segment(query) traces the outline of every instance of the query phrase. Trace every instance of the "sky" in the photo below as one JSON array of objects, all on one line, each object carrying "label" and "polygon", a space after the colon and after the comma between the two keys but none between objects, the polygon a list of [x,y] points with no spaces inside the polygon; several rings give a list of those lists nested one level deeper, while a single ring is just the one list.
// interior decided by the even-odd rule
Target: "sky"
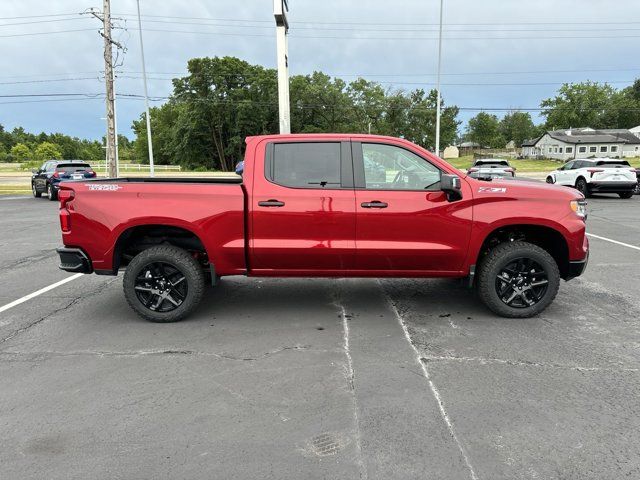
[{"label": "sky", "polygon": [[[593,81],[606,82],[617,88],[625,87],[640,75],[637,59],[640,34],[640,2],[636,0],[611,0],[537,0],[533,3],[516,0],[443,0],[442,93],[445,105],[455,104],[461,107],[460,119],[464,122],[483,109],[502,116],[507,109],[537,109],[542,99],[552,97],[563,82]],[[99,36],[100,22],[85,11],[103,9],[101,0],[3,0],[0,4],[0,124],[9,130],[20,125],[30,132],[59,132],[83,138],[99,139],[105,134],[103,39]],[[433,88],[436,82],[438,25],[440,0],[289,0],[290,12],[289,62],[291,74],[306,74],[318,70],[350,81],[360,76],[394,89]],[[146,61],[152,105],[159,105],[172,91],[171,79],[185,74],[187,60],[194,57],[235,56],[252,63],[274,68],[276,64],[275,31],[272,0],[140,0]],[[119,54],[116,84],[118,130],[132,139],[131,123],[144,111],[144,100],[125,96],[144,94],[135,0],[112,0],[111,7],[115,25],[114,36],[127,50]],[[532,110],[535,122],[543,120]]]}]

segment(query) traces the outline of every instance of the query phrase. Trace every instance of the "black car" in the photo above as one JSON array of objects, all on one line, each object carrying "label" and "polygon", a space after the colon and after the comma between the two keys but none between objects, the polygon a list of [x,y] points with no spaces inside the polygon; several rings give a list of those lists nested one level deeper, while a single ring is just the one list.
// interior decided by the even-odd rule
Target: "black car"
[{"label": "black car", "polygon": [[60,182],[66,180],[79,180],[91,178],[95,178],[96,174],[87,162],[75,160],[51,160],[44,163],[40,169],[33,171],[31,183],[33,196],[39,198],[45,192],[51,201],[56,200]]}]

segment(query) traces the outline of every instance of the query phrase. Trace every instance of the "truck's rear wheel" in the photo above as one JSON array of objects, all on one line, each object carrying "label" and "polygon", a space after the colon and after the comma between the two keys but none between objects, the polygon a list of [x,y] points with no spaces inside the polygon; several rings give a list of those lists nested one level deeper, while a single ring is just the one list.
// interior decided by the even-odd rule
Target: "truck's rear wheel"
[{"label": "truck's rear wheel", "polygon": [[205,276],[201,265],[185,250],[173,246],[163,245],[149,248],[133,258],[125,272],[123,284],[125,296],[132,309],[142,317],[153,322],[173,322],[181,320],[190,314],[201,301],[205,286]]},{"label": "truck's rear wheel", "polygon": [[621,199],[627,199],[632,198],[632,197],[634,193],[633,191],[629,191],[627,192],[621,192],[618,194]]},{"label": "truck's rear wheel", "polygon": [[545,250],[533,244],[522,241],[515,241],[498,245],[488,253],[481,263],[478,279],[478,291],[481,299],[489,309],[501,316],[512,318],[525,318],[533,316],[541,312],[551,304],[557,293],[559,286],[560,276],[558,267],[553,257]]}]

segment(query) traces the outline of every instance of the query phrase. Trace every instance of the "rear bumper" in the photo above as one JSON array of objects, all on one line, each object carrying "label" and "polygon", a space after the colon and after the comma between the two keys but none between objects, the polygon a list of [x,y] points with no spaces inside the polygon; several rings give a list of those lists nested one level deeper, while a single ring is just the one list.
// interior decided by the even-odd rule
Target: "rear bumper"
[{"label": "rear bumper", "polygon": [[606,193],[604,192],[615,193],[621,193],[633,191],[637,183],[638,182],[629,181],[627,182],[593,182],[589,183],[589,188],[591,192],[599,192]]},{"label": "rear bumper", "polygon": [[90,258],[79,248],[73,248],[61,247],[56,250],[60,257],[60,263],[59,268],[68,272],[81,273],[92,273],[93,269]]}]

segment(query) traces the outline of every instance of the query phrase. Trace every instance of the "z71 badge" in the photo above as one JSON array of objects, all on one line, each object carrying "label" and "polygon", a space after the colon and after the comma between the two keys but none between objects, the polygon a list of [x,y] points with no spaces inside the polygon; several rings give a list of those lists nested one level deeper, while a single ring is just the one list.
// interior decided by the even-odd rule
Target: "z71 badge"
[{"label": "z71 badge", "polygon": [[506,193],[507,189],[506,187],[480,187],[478,191],[480,193]]},{"label": "z71 badge", "polygon": [[112,184],[85,184],[89,190],[91,190],[96,191],[94,190],[103,191],[116,191],[122,188],[121,186]]}]

